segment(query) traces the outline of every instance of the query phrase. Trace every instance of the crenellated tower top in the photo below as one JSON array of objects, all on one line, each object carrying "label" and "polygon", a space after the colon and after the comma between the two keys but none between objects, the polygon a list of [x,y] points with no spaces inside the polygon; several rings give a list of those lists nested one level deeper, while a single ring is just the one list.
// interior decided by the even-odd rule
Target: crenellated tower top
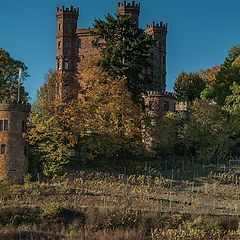
[{"label": "crenellated tower top", "polygon": [[68,7],[64,8],[66,7],[64,6],[60,7],[57,7],[56,12],[56,14],[57,16],[65,14],[64,15],[70,14],[68,15],[74,15],[78,16],[79,14],[79,10],[78,6],[77,8],[74,8],[72,5],[69,9]]},{"label": "crenellated tower top", "polygon": [[146,33],[150,35],[158,35],[160,33],[165,33],[166,35],[168,28],[168,24],[166,23],[160,22],[160,24],[158,23],[152,22],[152,24],[148,25],[147,25],[146,29]]},{"label": "crenellated tower top", "polygon": [[130,8],[135,8],[139,10],[140,10],[140,3],[135,3],[135,1],[132,1],[132,3],[128,3],[125,1],[122,3],[119,2],[118,5],[118,7],[122,7],[127,8],[125,7]]},{"label": "crenellated tower top", "polygon": [[135,3],[135,1],[130,2],[132,3],[128,3],[125,1],[122,3],[119,2],[117,7],[117,11],[120,16],[124,16],[127,15],[131,16],[134,21],[136,25],[136,28],[138,28],[139,24],[140,5],[140,3]]}]

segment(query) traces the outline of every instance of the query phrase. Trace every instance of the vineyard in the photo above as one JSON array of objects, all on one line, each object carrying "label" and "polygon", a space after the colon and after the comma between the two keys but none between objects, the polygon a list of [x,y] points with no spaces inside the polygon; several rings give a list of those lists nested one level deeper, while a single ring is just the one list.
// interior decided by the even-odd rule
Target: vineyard
[{"label": "vineyard", "polygon": [[101,172],[81,172],[70,174],[50,182],[31,182],[26,176],[24,185],[12,185],[1,183],[0,188],[0,209],[1,239],[107,239],[202,239],[240,239],[238,231],[239,227],[240,204],[239,200],[240,194],[240,175],[237,168],[231,169],[219,168],[219,171],[209,171],[207,175],[202,175],[195,171],[191,180],[185,180],[183,173],[178,174],[180,178],[171,170],[169,178],[165,176],[149,175],[108,174]]}]

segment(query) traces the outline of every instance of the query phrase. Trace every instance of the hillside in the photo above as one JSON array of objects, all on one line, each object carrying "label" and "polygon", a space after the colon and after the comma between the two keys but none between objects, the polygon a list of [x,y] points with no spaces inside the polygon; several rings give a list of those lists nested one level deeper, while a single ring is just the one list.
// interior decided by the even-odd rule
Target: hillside
[{"label": "hillside", "polygon": [[173,178],[167,178],[162,176],[140,175],[107,174],[100,172],[82,172],[57,179],[51,182],[30,182],[25,179],[25,185],[15,185],[1,184],[0,218],[1,226],[1,239],[103,239],[198,239],[238,239],[239,211],[240,207],[239,200],[240,191],[239,186],[240,176],[236,168],[205,168],[194,172],[195,176],[191,181],[178,178],[190,173],[173,173]]}]

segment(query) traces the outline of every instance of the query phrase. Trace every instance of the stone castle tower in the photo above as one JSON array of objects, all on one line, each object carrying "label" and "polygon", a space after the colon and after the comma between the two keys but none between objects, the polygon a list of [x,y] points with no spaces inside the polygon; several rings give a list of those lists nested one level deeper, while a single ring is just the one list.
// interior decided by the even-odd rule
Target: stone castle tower
[{"label": "stone castle tower", "polygon": [[121,16],[129,15],[133,20],[137,29],[139,28],[139,21],[140,7],[140,3],[137,3],[137,5],[134,1],[131,3],[126,3],[126,1],[123,2],[125,3],[118,3],[117,10],[118,14]]},{"label": "stone castle tower", "polygon": [[151,65],[148,70],[148,76],[150,80],[150,87],[149,85],[150,90],[155,91],[165,91],[166,87],[166,53],[167,55],[166,48],[166,47],[167,24],[161,23],[156,25],[154,21],[151,25],[147,25],[146,32],[148,34],[152,36],[156,41],[156,43],[151,50],[150,55],[150,65]]},{"label": "stone castle tower", "polygon": [[25,103],[22,99],[23,92],[23,88],[21,88],[20,95],[17,101],[16,98],[9,102],[0,102],[0,181],[22,182],[24,176],[28,171],[28,146],[25,140],[24,141],[23,133],[26,132],[26,124],[28,115],[30,111],[30,104]]},{"label": "stone castle tower", "polygon": [[76,71],[78,56],[78,50],[77,52],[79,42],[76,35],[77,23],[79,13],[79,9],[71,7],[70,9],[62,7],[63,8],[57,8],[56,14],[57,20],[57,35],[56,39],[57,43],[56,54],[56,70],[57,74],[56,91],[57,95],[61,100],[63,97],[63,95],[70,95],[71,98],[73,93],[68,91],[71,89],[75,89],[76,85],[74,79],[74,75]]},{"label": "stone castle tower", "polygon": [[[70,8],[57,8],[56,13],[57,22],[56,55],[56,70],[57,74],[56,89],[57,98],[62,99],[65,97],[77,97],[78,85],[75,77],[79,70],[80,71],[88,66],[84,59],[88,58],[92,59],[100,54],[100,50],[97,45],[95,37],[91,33],[92,28],[77,29],[77,22],[79,14],[79,9],[71,6]],[[161,108],[161,112],[168,111],[174,111],[175,101],[175,96],[166,92],[166,59],[167,53],[166,48],[167,24],[163,23],[157,24],[153,23],[147,26],[146,33],[152,36],[156,41],[150,52],[150,56],[149,60],[150,66],[148,69],[143,69],[147,84],[146,87],[147,92],[146,96],[146,104],[154,102],[155,104],[155,108]],[[136,28],[139,28],[140,3],[135,3],[135,0],[128,4],[125,0],[123,3],[118,3],[117,8],[117,13],[121,16],[128,15],[132,18],[136,25]]]}]

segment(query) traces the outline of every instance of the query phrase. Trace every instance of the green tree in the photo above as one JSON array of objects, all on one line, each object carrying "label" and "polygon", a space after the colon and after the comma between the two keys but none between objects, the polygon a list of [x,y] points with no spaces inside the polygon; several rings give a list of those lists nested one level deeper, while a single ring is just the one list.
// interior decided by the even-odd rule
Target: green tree
[{"label": "green tree", "polygon": [[160,116],[159,121],[157,125],[153,130],[153,135],[156,140],[155,142],[156,148],[156,154],[161,157],[169,157],[174,155],[175,146],[177,141],[177,120],[173,113],[170,113],[170,112],[163,116]]},{"label": "green tree", "polygon": [[224,157],[226,153],[225,148],[222,147],[226,145],[226,128],[227,124],[226,119],[226,115],[220,106],[213,102],[208,100],[202,99],[198,99],[193,102],[192,110],[192,114],[189,122],[183,125],[179,132],[179,145],[186,149],[182,150],[188,155],[194,156],[199,162],[204,163],[210,163],[218,156],[222,158]]},{"label": "green tree", "polygon": [[[0,49],[0,100],[7,100],[11,99],[12,95],[12,94],[16,94],[16,91],[18,83],[17,81],[19,72],[19,68],[23,69],[22,70],[22,80],[26,80],[28,76],[27,69],[26,65],[22,62],[17,60],[14,60],[10,55],[10,54],[1,48]],[[27,97],[27,94],[25,94],[25,101]]]},{"label": "green tree", "polygon": [[228,123],[226,131],[226,135],[227,143],[225,148],[227,148],[229,153],[229,154],[233,155],[238,156],[240,155],[240,85],[234,82],[232,86],[230,89],[232,93],[232,94],[226,97],[224,108],[229,114],[228,119]]},{"label": "green tree", "polygon": [[232,87],[230,87],[230,89],[232,92],[232,94],[226,97],[225,106],[224,106],[227,111],[232,115],[239,116],[240,114],[240,85],[234,82]]},{"label": "green tree", "polygon": [[230,95],[231,95],[231,89],[230,89],[234,82],[240,84],[240,66],[239,62],[240,52],[240,45],[236,45],[230,49],[229,53],[224,62],[220,67],[220,68],[215,77],[216,79],[213,84],[208,87],[205,91],[207,91],[211,93],[210,95],[209,93],[209,98],[213,99],[219,104],[222,106],[224,105],[226,97]]},{"label": "green tree", "polygon": [[186,101],[191,102],[200,97],[202,91],[204,90],[205,86],[205,82],[203,78],[197,73],[190,73],[182,72],[177,78],[175,83],[174,86],[174,90],[176,94],[176,97],[178,101]]},{"label": "green tree", "polygon": [[104,71],[105,71],[116,80],[119,77],[126,77],[127,81],[126,82],[128,89],[132,94],[133,99],[135,103],[141,104],[143,103],[142,94],[144,91],[144,78],[142,74],[144,67],[149,66],[148,60],[149,56],[149,51],[154,42],[151,36],[147,35],[143,30],[135,28],[135,24],[129,16],[122,17],[118,15],[116,18],[110,15],[107,15],[105,20],[95,20],[94,27],[95,29],[93,33],[98,39],[102,39],[100,44],[101,50],[101,55],[100,64]]}]

